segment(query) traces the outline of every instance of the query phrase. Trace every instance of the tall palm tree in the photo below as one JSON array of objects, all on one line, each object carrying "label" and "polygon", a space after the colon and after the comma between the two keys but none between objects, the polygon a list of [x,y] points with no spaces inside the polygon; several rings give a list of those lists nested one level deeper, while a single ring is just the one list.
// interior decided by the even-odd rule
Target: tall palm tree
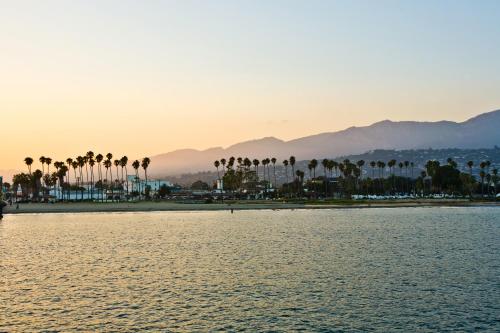
[{"label": "tall palm tree", "polygon": [[375,169],[376,163],[375,161],[371,161],[370,164],[371,169],[372,167],[372,179],[376,178],[375,177]]},{"label": "tall palm tree", "polygon": [[[489,174],[490,176],[490,167],[491,163],[488,159],[486,162],[485,160],[486,172],[487,178]],[[490,181],[491,180],[487,179],[487,194],[489,197],[490,193]]]},{"label": "tall palm tree", "polygon": [[327,196],[328,190],[328,180],[327,171],[329,163],[329,160],[325,158],[325,159],[322,160],[321,163],[323,167],[324,174],[325,192],[325,197]]},{"label": "tall palm tree", "polygon": [[[76,159],[78,163],[80,177],[81,191],[81,198],[83,201],[83,194],[85,187],[84,189],[83,182],[84,184],[83,177],[83,168],[86,164],[86,160],[85,157],[81,156],[78,156]],[[88,183],[88,178],[87,181]]]},{"label": "tall palm tree", "polygon": [[332,161],[332,165],[335,170],[335,174],[337,178],[338,177],[338,173],[339,163],[336,161]]},{"label": "tall palm tree", "polygon": [[290,167],[291,165],[292,176],[295,176],[296,175],[295,170],[295,166],[294,168],[296,161],[296,160],[295,156],[290,156],[289,161]]},{"label": "tall palm tree", "polygon": [[96,161],[98,164],[98,176],[100,184],[101,200],[103,200],[103,182],[102,173],[101,162],[102,162],[104,158],[102,154],[100,154],[100,153],[96,155]]},{"label": "tall palm tree", "polygon": [[140,164],[139,160],[135,160],[132,164],[133,169],[134,167],[135,172],[136,188],[135,190],[139,193],[141,192],[140,189],[139,177],[138,170],[140,166]]},{"label": "tall palm tree", "polygon": [[39,161],[42,165],[42,174],[45,174],[44,169],[44,167],[46,159],[44,156],[41,156],[39,159]]},{"label": "tall palm tree", "polygon": [[126,191],[128,197],[129,192],[128,173],[127,165],[128,163],[128,158],[127,156],[123,156],[120,160],[121,171],[122,175],[122,184],[123,182],[123,172],[125,169]]},{"label": "tall palm tree", "polygon": [[[103,164],[106,170],[106,178],[107,188],[109,187],[111,188],[112,200],[113,202],[114,198],[113,179],[112,176],[112,170],[109,169],[112,167],[112,163],[110,159],[109,158],[105,160]],[[107,180],[108,175],[108,171],[109,173],[110,177],[110,181],[109,184]],[[112,156],[109,152],[107,155],[112,157]],[[106,194],[106,201],[107,199],[107,192]]]},{"label": "tall palm tree", "polygon": [[94,174],[93,169],[96,162],[93,157],[90,157],[88,161],[88,163],[90,167],[91,176],[90,177],[90,192],[91,200],[93,200],[94,184]]},{"label": "tall palm tree", "polygon": [[226,170],[225,171],[226,162],[227,162],[225,158],[223,158],[220,160],[221,166],[222,164],[223,173],[223,177],[224,177]]},{"label": "tall palm tree", "polygon": [[362,175],[362,167],[364,166],[365,162],[364,160],[358,160],[356,163],[357,167],[358,166],[360,174],[360,178]]},{"label": "tall palm tree", "polygon": [[277,160],[275,157],[272,157],[270,160],[273,166],[273,174],[274,184],[274,188],[277,188],[276,181],[276,167],[275,167]]},{"label": "tall palm tree", "polygon": [[471,160],[467,162],[467,165],[469,169],[469,173],[472,178],[472,169],[474,165],[474,162]]},{"label": "tall palm tree", "polygon": [[145,183],[147,187],[148,181],[147,174],[147,170],[151,161],[150,162],[150,158],[146,157],[145,156],[142,160],[141,165],[144,170],[145,176]]},{"label": "tall palm tree", "polygon": [[282,163],[283,163],[285,171],[285,178],[287,185],[288,183],[288,169],[289,161],[285,159]]},{"label": "tall palm tree", "polygon": [[263,159],[261,162],[261,163],[263,167],[263,177],[265,189],[266,193],[267,191],[267,185],[265,184],[266,178],[266,171],[267,159]]},{"label": "tall palm tree", "polygon": [[52,158],[48,157],[45,158],[45,162],[47,165],[47,174],[50,174],[50,166],[52,163]]},{"label": "tall palm tree", "polygon": [[118,168],[120,165],[120,160],[114,160],[113,163],[114,167],[115,165],[116,171],[116,176],[115,183],[116,181],[117,185],[121,185],[117,187],[119,190],[120,188],[122,184],[120,182],[118,170]]},{"label": "tall palm tree", "polygon": [[72,163],[71,165],[73,169],[74,173],[74,178],[76,182],[75,199],[77,199],[77,193],[79,185],[79,178],[77,176],[76,171],[79,166],[79,165],[78,161],[72,161]]},{"label": "tall palm tree", "polygon": [[261,162],[257,159],[254,159],[253,162],[253,166],[254,164],[257,179],[257,181],[259,177],[258,176],[258,167],[260,163]]},{"label": "tall palm tree", "polygon": [[318,165],[318,161],[316,159],[312,159],[310,162],[313,170],[313,178],[316,178],[316,169]]},{"label": "tall palm tree", "polygon": [[[106,156],[107,160],[109,160],[110,164],[109,172],[110,174],[110,182],[109,184],[111,185],[112,195],[114,194],[113,191],[113,185],[112,172],[111,167],[113,164],[112,160],[113,156],[113,154],[111,153],[107,153]],[[108,170],[106,170],[106,181],[107,179],[107,174]],[[113,199],[114,201],[114,196]]]},{"label": "tall palm tree", "polygon": [[486,175],[486,172],[483,170],[485,169],[487,165],[486,161],[482,161],[480,164],[480,169],[481,169],[480,173],[481,183],[481,196],[484,197],[484,179]]},{"label": "tall palm tree", "polygon": [[214,166],[216,167],[217,171],[217,175],[218,175],[217,179],[220,180],[220,174],[219,172],[220,162],[221,161],[217,160],[215,161],[214,162]]},{"label": "tall palm tree", "polygon": [[492,176],[494,187],[494,195],[496,198],[497,190],[498,174],[498,168],[493,168],[492,170],[493,178]]},{"label": "tall palm tree", "polygon": [[24,160],[25,164],[27,165],[30,176],[32,174],[31,171],[31,167],[33,163],[33,158],[29,157],[26,157]]},{"label": "tall palm tree", "polygon": [[[69,168],[62,162],[61,162],[62,164],[58,173],[60,185],[62,186],[62,198],[64,201],[64,186],[61,185],[64,184],[64,176],[68,173],[69,175]],[[68,184],[68,191],[70,191],[69,185],[69,181]]]},{"label": "tall palm tree", "polygon": [[91,151],[89,151],[85,154],[84,159],[86,171],[86,178],[88,184],[89,182],[89,175],[88,168],[90,159],[93,159],[94,157],[94,153]]}]

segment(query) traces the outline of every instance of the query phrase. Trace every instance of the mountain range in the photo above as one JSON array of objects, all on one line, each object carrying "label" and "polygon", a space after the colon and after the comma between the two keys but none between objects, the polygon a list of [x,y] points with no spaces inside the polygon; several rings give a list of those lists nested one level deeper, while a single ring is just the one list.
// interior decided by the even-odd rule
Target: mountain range
[{"label": "mountain range", "polygon": [[340,131],[323,133],[285,141],[273,137],[269,137],[238,143],[226,148],[216,147],[205,150],[185,149],[177,150],[151,157],[150,174],[156,176],[163,176],[202,171],[213,169],[213,162],[217,159],[233,157],[245,157],[262,159],[268,157],[276,157],[280,162],[293,154],[298,160],[312,159],[333,158],[344,155],[359,154],[376,149],[416,149],[433,148],[437,149],[448,148],[492,148],[500,143],[500,110],[481,114],[463,122],[444,121],[432,122],[403,121],[397,122],[386,120],[362,127],[351,127]]}]

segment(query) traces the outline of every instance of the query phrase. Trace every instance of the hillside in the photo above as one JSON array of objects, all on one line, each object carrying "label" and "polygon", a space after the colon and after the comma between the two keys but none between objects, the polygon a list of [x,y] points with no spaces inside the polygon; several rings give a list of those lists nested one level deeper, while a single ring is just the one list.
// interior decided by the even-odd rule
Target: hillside
[{"label": "hillside", "polygon": [[235,144],[226,148],[218,147],[205,150],[183,149],[152,157],[152,163],[150,169],[151,175],[160,176],[172,175],[209,170],[213,167],[213,161],[217,159],[240,156],[245,157],[262,159],[266,157],[275,157],[280,161],[292,155],[296,156],[297,160],[332,158],[344,155],[362,154],[377,149],[425,149],[431,147],[435,149],[456,148],[466,149],[485,148],[492,148],[496,145],[500,145],[500,110],[482,114],[461,123],[452,121],[424,122],[409,121],[397,122],[386,120],[362,127],[353,127],[337,132],[323,133],[287,141],[283,141],[273,137],[269,137]]}]

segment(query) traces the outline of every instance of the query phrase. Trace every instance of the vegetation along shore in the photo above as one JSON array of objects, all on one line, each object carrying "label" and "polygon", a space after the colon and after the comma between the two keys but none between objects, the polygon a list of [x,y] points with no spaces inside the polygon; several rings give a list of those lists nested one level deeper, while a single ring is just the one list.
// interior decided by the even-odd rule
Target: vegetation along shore
[{"label": "vegetation along shore", "polygon": [[[29,156],[24,159],[28,173],[15,174],[11,183],[2,183],[4,213],[17,213],[116,211],[256,209],[338,208],[343,207],[409,207],[427,205],[467,206],[491,204],[499,201],[498,169],[488,161],[466,161],[468,171],[461,171],[455,161],[449,157],[444,165],[435,160],[428,160],[424,166],[425,170],[419,170],[413,162],[407,160],[371,161],[346,159],[341,162],[329,159],[310,160],[305,171],[296,168],[296,158],[292,156],[279,163],[276,158],[254,159],[238,157],[223,158],[212,163],[218,175],[211,184],[198,180],[188,187],[182,187],[164,180],[148,179],[147,171],[151,161],[148,157],[131,162],[133,173],[129,175],[129,159],[125,156],[113,160],[113,154],[95,154],[91,150],[84,155],[53,162],[51,158],[43,156],[38,159],[42,167],[32,171],[35,160]],[[285,173],[285,181],[280,183],[276,179],[276,167],[280,163]],[[471,172],[474,166],[479,167],[478,177]]]}]

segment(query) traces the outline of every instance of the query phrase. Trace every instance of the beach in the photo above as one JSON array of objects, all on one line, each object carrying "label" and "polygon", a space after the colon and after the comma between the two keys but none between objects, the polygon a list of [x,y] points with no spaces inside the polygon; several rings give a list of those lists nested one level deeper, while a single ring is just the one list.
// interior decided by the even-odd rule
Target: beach
[{"label": "beach", "polygon": [[116,202],[97,202],[43,203],[20,203],[17,209],[15,204],[4,207],[3,214],[56,213],[78,213],[101,212],[137,212],[160,211],[191,211],[250,210],[317,209],[373,208],[432,207],[438,206],[449,207],[463,207],[496,206],[500,207],[500,202],[482,202],[463,200],[416,200],[406,201],[402,200],[386,201],[352,201],[340,200],[337,202],[333,201],[325,202],[294,202],[272,201],[260,201],[252,202],[242,201],[236,202],[214,203],[175,202],[167,201]]}]

